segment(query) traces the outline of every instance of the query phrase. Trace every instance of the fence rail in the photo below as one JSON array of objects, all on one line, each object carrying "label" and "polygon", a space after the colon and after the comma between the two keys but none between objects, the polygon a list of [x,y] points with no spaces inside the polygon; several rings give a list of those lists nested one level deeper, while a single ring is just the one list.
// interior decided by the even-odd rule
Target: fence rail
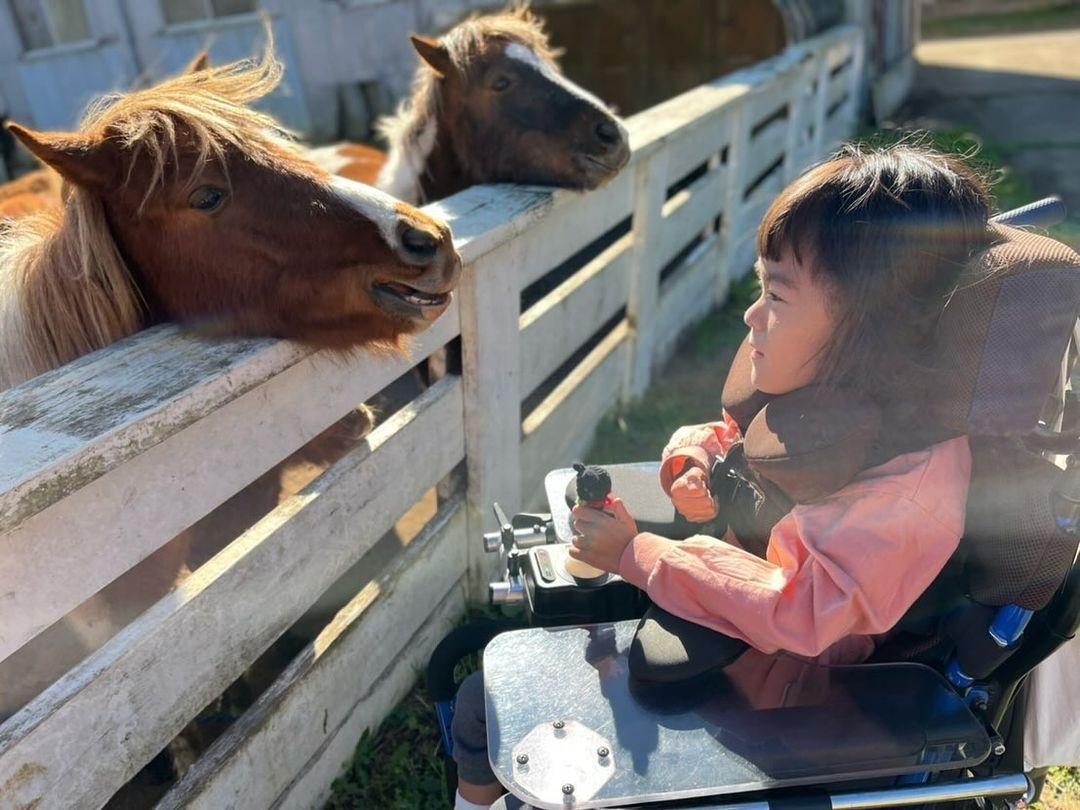
[{"label": "fence rail", "polygon": [[415,344],[411,358],[333,357],[277,341],[205,341],[170,327],[156,327],[0,395],[0,662],[349,411],[406,372],[411,364],[460,336],[463,373],[444,378],[379,427],[322,476],[269,514],[0,727],[0,807],[99,807],[310,607],[336,579],[359,561],[408,508],[464,461],[467,489],[443,499],[433,520],[337,616],[166,796],[161,807],[309,807],[323,799],[363,729],[375,724],[410,687],[416,667],[488,577],[478,542],[492,499],[513,506],[536,502],[543,473],[584,453],[596,423],[615,400],[642,394],[654,367],[669,356],[682,330],[725,298],[729,281],[751,267],[755,224],[777,190],[852,130],[862,78],[862,40],[857,28],[843,25],[753,67],[691,91],[630,119],[632,164],[607,187],[587,195],[524,187],[476,187],[428,209],[451,222],[466,267],[458,300]]}]

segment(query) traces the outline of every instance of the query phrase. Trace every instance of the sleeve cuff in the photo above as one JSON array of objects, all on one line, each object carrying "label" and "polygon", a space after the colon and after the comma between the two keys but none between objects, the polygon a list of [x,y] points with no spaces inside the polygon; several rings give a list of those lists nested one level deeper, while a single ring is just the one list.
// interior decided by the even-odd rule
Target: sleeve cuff
[{"label": "sleeve cuff", "polygon": [[642,590],[647,590],[648,579],[656,567],[660,558],[665,552],[674,547],[674,541],[651,533],[639,533],[629,542],[620,559],[619,573],[625,580]]},{"label": "sleeve cuff", "polygon": [[663,460],[660,470],[660,484],[665,493],[669,495],[672,484],[689,466],[696,466],[708,475],[709,471],[709,457],[707,452],[704,448],[692,446],[675,449]]}]

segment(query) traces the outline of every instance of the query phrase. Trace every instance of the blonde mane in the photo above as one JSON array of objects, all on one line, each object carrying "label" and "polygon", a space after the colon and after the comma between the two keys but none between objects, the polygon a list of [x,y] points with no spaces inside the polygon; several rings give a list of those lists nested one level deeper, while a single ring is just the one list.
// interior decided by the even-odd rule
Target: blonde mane
[{"label": "blonde mane", "polygon": [[[110,233],[100,195],[81,187],[68,187],[64,206],[6,225],[0,232],[0,391],[138,331],[144,325],[146,306]],[[143,153],[150,158],[151,176],[142,205],[165,184],[170,164],[177,172],[179,149],[193,150],[196,158],[192,179],[209,159],[222,160],[227,147],[240,149],[248,158],[264,164],[286,163],[300,170],[319,173],[293,142],[291,134],[270,117],[246,106],[276,88],[283,74],[269,41],[262,57],[180,75],[150,88],[105,97],[91,107],[80,126],[80,132],[117,141],[131,167]],[[177,143],[181,130],[186,141]]]},{"label": "blonde mane", "polygon": [[[439,80],[436,72],[422,61],[414,77],[410,96],[401,102],[393,115],[382,117],[375,129],[389,146],[389,156],[377,184],[380,189],[412,204],[423,204],[420,180],[424,165],[434,146],[437,135],[436,127],[440,106]],[[458,69],[467,73],[473,60],[483,53],[490,39],[504,39],[524,45],[557,70],[556,60],[561,53],[550,45],[543,21],[532,12],[527,4],[513,4],[501,13],[485,16],[475,13],[440,38]]]}]

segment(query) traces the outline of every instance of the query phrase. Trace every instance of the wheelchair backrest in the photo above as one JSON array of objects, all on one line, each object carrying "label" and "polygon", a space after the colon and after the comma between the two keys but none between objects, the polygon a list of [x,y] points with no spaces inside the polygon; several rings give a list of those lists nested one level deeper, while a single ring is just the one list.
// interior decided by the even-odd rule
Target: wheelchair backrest
[{"label": "wheelchair backrest", "polygon": [[[1048,413],[1057,421],[1080,303],[1080,255],[1052,238],[993,224],[995,242],[966,266],[940,320],[936,344],[943,353],[943,386],[927,407],[931,418],[943,427],[969,436],[972,449],[972,473],[964,539],[949,566],[901,622],[900,628],[928,627],[927,617],[952,616],[943,629],[950,643],[969,649],[966,667],[979,678],[996,669],[1009,656],[990,647],[971,646],[970,635],[985,635],[1002,605],[1022,615],[1075,602],[1078,595],[1062,592],[1080,582],[1073,573],[1080,536],[1056,503],[1068,474],[1026,440],[1033,433],[1059,427],[1045,424]],[[1021,648],[1016,637],[1001,648]],[[1039,660],[1053,650],[1040,646]],[[1025,661],[1026,672],[1039,661]]]}]

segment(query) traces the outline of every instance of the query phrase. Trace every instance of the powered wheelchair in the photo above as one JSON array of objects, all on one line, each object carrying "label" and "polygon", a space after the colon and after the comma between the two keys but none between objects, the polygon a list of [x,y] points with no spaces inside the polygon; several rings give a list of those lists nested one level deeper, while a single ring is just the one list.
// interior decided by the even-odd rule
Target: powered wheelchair
[{"label": "powered wheelchair", "polygon": [[[1070,378],[1080,336],[1080,258],[1067,247],[1017,226],[1050,224],[1064,213],[1054,198],[994,218],[995,243],[969,264],[939,323],[941,345],[949,346],[949,371],[940,400],[926,405],[939,426],[970,438],[974,463],[964,539],[943,571],[864,665],[827,667],[782,654],[768,656],[726,636],[666,614],[616,574],[581,580],[567,571],[571,507],[579,495],[575,470],[555,470],[544,481],[550,512],[506,515],[495,505],[500,529],[483,537],[487,551],[500,554],[506,578],[490,586],[493,603],[524,605],[528,626],[508,630],[503,622],[479,622],[454,630],[434,652],[427,675],[448,752],[454,692],[453,666],[465,653],[482,648],[488,748],[492,769],[508,792],[501,806],[555,808],[670,806],[731,809],[935,807],[1021,807],[1033,796],[1022,752],[1025,679],[1035,666],[1074,635],[1080,622],[1080,391],[1073,393]],[[609,466],[611,489],[624,500],[641,528],[675,539],[724,531],[683,522],[659,487],[656,463]],[[727,411],[761,407],[745,376],[745,345],[724,387]],[[770,460],[781,469],[798,450],[779,443]],[[716,477],[731,473],[721,465],[714,469],[714,493],[723,489]],[[836,452],[826,441],[813,452]]]}]

